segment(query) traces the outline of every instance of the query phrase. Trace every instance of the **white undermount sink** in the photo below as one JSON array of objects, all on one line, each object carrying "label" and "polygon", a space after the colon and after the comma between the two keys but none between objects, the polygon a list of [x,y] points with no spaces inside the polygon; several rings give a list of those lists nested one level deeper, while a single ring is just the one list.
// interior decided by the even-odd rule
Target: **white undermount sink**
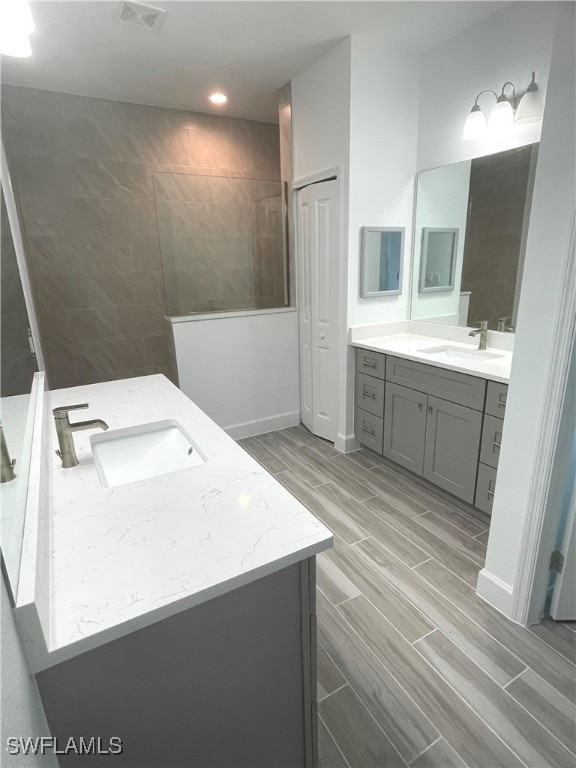
[{"label": "white undermount sink", "polygon": [[438,360],[449,363],[469,365],[474,362],[486,362],[499,359],[504,356],[496,352],[474,348],[466,349],[462,347],[448,345],[436,346],[438,347],[425,348],[418,350],[420,353],[428,355]]},{"label": "white undermount sink", "polygon": [[106,487],[113,487],[140,480],[154,477],[203,464],[206,460],[194,442],[176,420],[164,420],[141,425],[114,430],[91,436],[90,440],[94,459],[101,484]]}]

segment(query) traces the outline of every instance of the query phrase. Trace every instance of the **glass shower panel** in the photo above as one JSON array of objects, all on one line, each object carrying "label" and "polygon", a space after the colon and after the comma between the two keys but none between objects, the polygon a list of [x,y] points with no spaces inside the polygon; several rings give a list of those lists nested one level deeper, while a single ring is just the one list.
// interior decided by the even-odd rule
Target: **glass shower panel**
[{"label": "glass shower panel", "polygon": [[154,173],[154,188],[162,264],[168,314],[174,316],[199,313],[284,307],[288,302],[286,257],[284,243],[283,206],[280,181],[172,173]]}]

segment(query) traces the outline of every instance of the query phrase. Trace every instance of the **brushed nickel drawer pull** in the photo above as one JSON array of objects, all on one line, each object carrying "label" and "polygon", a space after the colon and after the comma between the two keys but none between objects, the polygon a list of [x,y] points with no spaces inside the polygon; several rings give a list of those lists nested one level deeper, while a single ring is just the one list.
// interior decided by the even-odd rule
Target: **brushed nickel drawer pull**
[{"label": "brushed nickel drawer pull", "polygon": [[371,394],[365,391],[364,390],[362,394],[364,398],[376,399],[376,394],[374,393]]},{"label": "brushed nickel drawer pull", "polygon": [[370,430],[364,427],[362,429],[363,432],[368,434],[375,438],[376,434],[374,430]]},{"label": "brushed nickel drawer pull", "polygon": [[506,400],[507,396],[506,393],[502,393],[499,395],[498,402],[498,407],[503,408],[507,407],[506,406]]},{"label": "brushed nickel drawer pull", "polygon": [[423,410],[423,403],[421,402],[418,403],[418,408],[419,410]]},{"label": "brushed nickel drawer pull", "polygon": [[488,501],[492,501],[494,497],[494,491],[488,490],[487,493],[487,499]]},{"label": "brushed nickel drawer pull", "polygon": [[501,447],[501,443],[498,443],[495,439],[492,443],[494,449],[500,449]]},{"label": "brushed nickel drawer pull", "polygon": [[369,367],[375,369],[376,367],[376,361],[372,358],[364,358],[364,363],[363,363],[365,367]]}]

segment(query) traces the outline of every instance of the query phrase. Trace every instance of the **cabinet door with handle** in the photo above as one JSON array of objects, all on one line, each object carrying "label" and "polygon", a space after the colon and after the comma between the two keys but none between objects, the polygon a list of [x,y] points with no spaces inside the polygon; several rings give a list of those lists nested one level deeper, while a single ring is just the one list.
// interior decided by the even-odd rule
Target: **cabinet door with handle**
[{"label": "cabinet door with handle", "polygon": [[428,397],[424,394],[387,381],[385,397],[383,455],[417,474],[422,475],[423,470],[426,426],[426,406]]},{"label": "cabinet door with handle", "polygon": [[482,423],[482,413],[467,407],[452,403],[429,395],[428,399],[425,455],[423,476],[431,482],[464,500],[473,503],[474,498]]}]

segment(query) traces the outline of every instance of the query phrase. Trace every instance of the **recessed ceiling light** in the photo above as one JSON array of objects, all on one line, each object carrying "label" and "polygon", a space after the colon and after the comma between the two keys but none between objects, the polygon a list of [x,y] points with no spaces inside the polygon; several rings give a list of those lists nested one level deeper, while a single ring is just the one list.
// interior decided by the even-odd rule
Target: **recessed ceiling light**
[{"label": "recessed ceiling light", "polygon": [[209,95],[209,99],[213,104],[220,105],[227,103],[227,97],[223,92],[217,91]]}]

